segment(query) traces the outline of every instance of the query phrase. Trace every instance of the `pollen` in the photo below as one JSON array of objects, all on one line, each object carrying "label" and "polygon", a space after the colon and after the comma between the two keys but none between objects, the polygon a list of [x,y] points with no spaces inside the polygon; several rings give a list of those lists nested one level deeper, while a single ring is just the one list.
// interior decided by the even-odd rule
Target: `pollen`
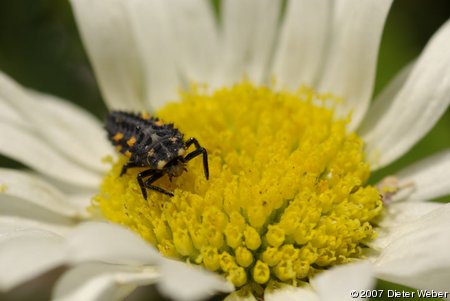
[{"label": "pollen", "polygon": [[8,185],[6,184],[0,184],[0,193],[4,193],[8,191]]},{"label": "pollen", "polygon": [[362,257],[368,242],[376,237],[375,220],[382,210],[382,202],[376,188],[368,185],[369,167],[364,161],[363,142],[357,135],[347,131],[348,119],[340,120],[334,118],[332,108],[337,98],[329,94],[323,95],[304,87],[295,92],[275,91],[267,87],[257,87],[246,81],[229,88],[222,88],[211,94],[196,86],[181,94],[181,102],[167,105],[155,115],[173,123],[188,137],[196,137],[209,153],[210,179],[204,179],[202,160],[191,160],[186,166],[186,173],[170,180],[166,176],[158,180],[157,185],[175,193],[172,197],[149,190],[147,202],[142,196],[136,177],[142,169],[134,167],[121,177],[121,169],[128,159],[121,155],[104,178],[99,194],[94,199],[93,207],[109,220],[129,227],[157,248],[163,255],[202,266],[225,277],[238,288],[260,291],[274,283],[285,283],[295,286],[308,281],[314,275],[335,265],[350,262]]}]

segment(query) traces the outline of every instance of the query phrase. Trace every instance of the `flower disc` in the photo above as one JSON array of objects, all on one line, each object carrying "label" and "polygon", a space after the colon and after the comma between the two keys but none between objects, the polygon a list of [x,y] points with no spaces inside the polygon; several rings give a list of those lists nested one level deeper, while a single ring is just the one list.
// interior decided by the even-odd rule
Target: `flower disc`
[{"label": "flower disc", "polygon": [[355,133],[347,133],[345,120],[335,120],[331,109],[324,108],[324,103],[336,101],[331,95],[319,95],[310,89],[302,88],[296,93],[276,92],[266,87],[256,87],[246,81],[230,88],[223,88],[211,94],[201,92],[198,87],[182,94],[180,102],[167,105],[156,115],[168,122],[173,122],[186,137],[195,137],[209,153],[210,179],[205,180],[201,158],[195,158],[187,163],[187,172],[171,181],[165,176],[153,184],[175,193],[173,198],[149,189],[147,202],[142,196],[136,177],[142,169],[129,169],[125,175],[119,176],[122,167],[128,158],[121,157],[106,176],[94,204],[107,219],[129,227],[159,249],[164,255],[198,264],[225,276],[237,287],[245,286],[265,287],[270,283],[282,282],[297,286],[321,270],[360,257],[365,244],[376,236],[372,223],[383,207],[378,191],[374,187],[366,185],[370,168],[364,161],[362,140]]}]

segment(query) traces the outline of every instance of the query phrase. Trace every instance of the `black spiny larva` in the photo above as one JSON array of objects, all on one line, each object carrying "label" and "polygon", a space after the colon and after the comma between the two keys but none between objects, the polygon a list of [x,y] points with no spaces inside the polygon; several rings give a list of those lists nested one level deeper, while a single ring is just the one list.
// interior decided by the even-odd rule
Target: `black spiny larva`
[{"label": "black spiny larva", "polygon": [[[123,167],[120,175],[125,174],[128,168],[139,167],[149,167],[137,175],[137,180],[142,191],[143,198],[147,199],[147,189],[153,190],[173,197],[173,193],[152,184],[166,173],[170,178],[179,176],[186,170],[185,165],[188,161],[200,155],[203,155],[203,166],[206,179],[209,179],[209,174],[207,152],[205,148],[201,147],[196,138],[190,138],[184,141],[182,133],[171,124],[165,124],[159,118],[152,117],[148,114],[138,114],[120,111],[113,111],[108,114],[105,124],[105,128],[108,134],[108,137],[117,150],[129,158],[129,160]],[[184,156],[187,150],[193,143],[196,149]]]}]

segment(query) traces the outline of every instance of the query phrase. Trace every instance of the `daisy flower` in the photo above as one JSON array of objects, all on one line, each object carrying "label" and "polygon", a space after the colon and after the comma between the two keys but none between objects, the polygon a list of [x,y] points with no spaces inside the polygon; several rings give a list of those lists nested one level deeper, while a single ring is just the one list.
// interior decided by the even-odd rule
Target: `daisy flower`
[{"label": "daisy flower", "polygon": [[449,249],[450,205],[425,201],[450,194],[450,149],[404,169],[374,186],[368,184],[370,173],[400,158],[433,127],[450,102],[450,22],[445,23],[429,42],[422,54],[399,74],[371,104],[378,48],[391,1],[287,1],[284,11],[280,0],[222,1],[218,20],[207,0],[150,0],[71,0],[71,4],[106,104],[112,110],[150,112],[177,127],[186,137],[194,137],[209,151],[210,180],[205,179],[201,159],[188,162],[185,173],[173,179],[162,178],[154,184],[174,193],[173,197],[149,190],[145,201],[135,177],[143,169],[131,169],[119,176],[128,158],[117,154],[109,144],[100,121],[70,103],[20,86],[3,73],[0,77],[0,152],[30,167],[30,171],[0,168],[0,290],[6,291],[60,265],[69,267],[54,285],[54,300],[107,300],[124,298],[138,286],[156,283],[164,294],[179,300],[200,300],[216,292],[228,293],[227,300],[346,300],[357,296],[350,293],[373,289],[376,278],[435,292],[449,291],[450,263]]}]

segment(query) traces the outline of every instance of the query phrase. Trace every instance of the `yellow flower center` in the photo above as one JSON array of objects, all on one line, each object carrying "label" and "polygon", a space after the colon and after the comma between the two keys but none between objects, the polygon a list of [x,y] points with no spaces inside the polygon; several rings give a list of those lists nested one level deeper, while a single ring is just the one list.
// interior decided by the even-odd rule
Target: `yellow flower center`
[{"label": "yellow flower center", "polygon": [[167,105],[156,115],[167,122],[172,122],[187,137],[195,137],[209,153],[210,179],[205,179],[201,157],[195,158],[187,163],[187,172],[169,181],[168,177],[161,178],[154,184],[174,193],[172,197],[148,189],[148,201],[143,198],[136,176],[142,169],[129,169],[125,175],[119,176],[122,167],[129,158],[121,156],[106,176],[94,204],[107,219],[129,227],[159,249],[162,254],[201,265],[226,277],[238,288],[246,285],[259,288],[280,282],[298,285],[320,271],[361,256],[365,244],[376,236],[371,221],[381,212],[382,204],[377,188],[366,185],[370,167],[363,161],[362,141],[355,133],[346,133],[346,120],[334,120],[332,110],[323,108],[320,103],[333,101],[333,96],[317,94],[310,89],[302,88],[295,93],[275,92],[266,87],[256,87],[247,81],[230,88],[223,88],[212,94],[202,93],[198,87],[181,95],[182,102]]}]

